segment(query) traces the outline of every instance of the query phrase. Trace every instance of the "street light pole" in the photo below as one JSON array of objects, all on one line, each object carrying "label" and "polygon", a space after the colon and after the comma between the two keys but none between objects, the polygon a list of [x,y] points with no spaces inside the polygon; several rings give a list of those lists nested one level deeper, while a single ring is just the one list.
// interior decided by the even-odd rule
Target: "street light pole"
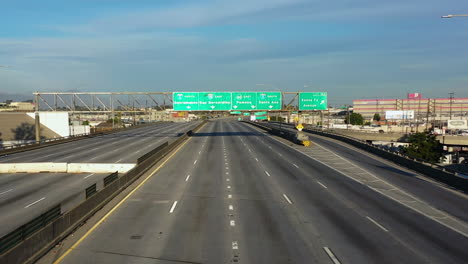
[{"label": "street light pole", "polygon": [[350,117],[349,112],[350,105],[347,105],[347,130],[349,130]]},{"label": "street light pole", "polygon": [[449,94],[450,98],[450,104],[449,115],[449,119],[452,119],[452,104],[454,96],[454,92],[450,92]]},{"label": "street light pole", "polygon": [[440,17],[442,18],[447,18],[462,17],[468,17],[468,14],[463,14],[459,15],[446,15]]}]

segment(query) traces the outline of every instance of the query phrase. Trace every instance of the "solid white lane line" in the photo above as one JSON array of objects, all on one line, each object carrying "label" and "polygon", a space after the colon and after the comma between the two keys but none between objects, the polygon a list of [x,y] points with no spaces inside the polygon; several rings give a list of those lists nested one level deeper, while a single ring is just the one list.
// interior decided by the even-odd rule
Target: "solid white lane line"
[{"label": "solid white lane line", "polygon": [[259,160],[256,158],[255,159],[258,163]]},{"label": "solid white lane line", "polygon": [[229,210],[233,211],[231,210],[233,210],[233,205],[229,205]]},{"label": "solid white lane line", "polygon": [[83,179],[85,179],[94,175],[94,173],[93,173],[91,174],[90,174],[84,177]]},{"label": "solid white lane line", "polygon": [[267,176],[271,176],[268,171],[265,171],[265,172]]},{"label": "solid white lane line", "polygon": [[230,226],[235,226],[235,221],[234,220],[230,220]]},{"label": "solid white lane line", "polygon": [[280,153],[278,153],[279,156],[284,156]]},{"label": "solid white lane line", "polygon": [[386,232],[388,232],[388,229],[387,229],[377,222],[368,216],[366,218],[373,223]]},{"label": "solid white lane line", "polygon": [[340,262],[333,253],[328,247],[324,247],[324,249],[327,254],[330,258],[334,264],[341,264]]},{"label": "solid white lane line", "polygon": [[289,204],[292,204],[292,202],[286,194],[283,194],[283,196]]},{"label": "solid white lane line", "polygon": [[293,163],[293,167],[294,166],[297,168],[299,168],[299,166]]},{"label": "solid white lane line", "polygon": [[190,177],[190,175],[187,175],[186,179],[184,180],[187,181],[188,181]]},{"label": "solid white lane line", "polygon": [[195,165],[197,162],[197,160],[195,160],[193,164]]},{"label": "solid white lane line", "polygon": [[169,213],[173,213],[174,210],[178,202],[179,201],[174,201],[174,202],[169,212]]},{"label": "solid white lane line", "polygon": [[232,244],[232,249],[234,250],[238,250],[238,242],[237,241],[233,241]]},{"label": "solid white lane line", "polygon": [[0,195],[7,193],[13,190],[14,189],[9,189],[9,190],[1,192]]},{"label": "solid white lane line", "polygon": [[123,159],[120,159],[115,162],[113,163],[117,163],[121,161]]},{"label": "solid white lane line", "polygon": [[27,208],[45,199],[45,197],[43,197],[38,200],[24,207],[25,208]]},{"label": "solid white lane line", "polygon": [[327,188],[327,186],[326,186],[320,182],[318,181],[316,182],[322,186],[322,187]]}]

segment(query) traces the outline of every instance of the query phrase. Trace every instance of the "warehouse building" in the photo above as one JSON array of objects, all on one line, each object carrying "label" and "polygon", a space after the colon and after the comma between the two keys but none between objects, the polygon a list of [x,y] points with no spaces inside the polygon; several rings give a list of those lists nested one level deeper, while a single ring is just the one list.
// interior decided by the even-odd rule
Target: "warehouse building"
[{"label": "warehouse building", "polygon": [[357,100],[353,100],[353,112],[361,114],[364,118],[369,120],[373,118],[374,114],[377,113],[384,119],[386,115],[386,111],[414,111],[414,118],[417,120],[448,120],[452,119],[457,120],[461,120],[468,119],[468,98],[446,98],[424,99],[418,94],[420,96],[410,96],[406,99],[377,99]]}]

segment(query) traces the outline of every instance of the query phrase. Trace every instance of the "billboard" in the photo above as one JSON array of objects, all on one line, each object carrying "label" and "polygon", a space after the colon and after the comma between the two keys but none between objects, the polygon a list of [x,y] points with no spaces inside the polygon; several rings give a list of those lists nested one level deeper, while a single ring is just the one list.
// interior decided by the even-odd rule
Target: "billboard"
[{"label": "billboard", "polygon": [[466,120],[448,120],[448,124],[447,128],[450,129],[468,129],[468,121]]},{"label": "billboard", "polygon": [[414,110],[402,110],[398,111],[385,111],[385,118],[388,120],[392,120],[390,119],[397,120],[403,120],[414,119]]},{"label": "billboard", "polygon": [[408,99],[422,99],[422,94],[420,93],[409,93],[408,95]]}]

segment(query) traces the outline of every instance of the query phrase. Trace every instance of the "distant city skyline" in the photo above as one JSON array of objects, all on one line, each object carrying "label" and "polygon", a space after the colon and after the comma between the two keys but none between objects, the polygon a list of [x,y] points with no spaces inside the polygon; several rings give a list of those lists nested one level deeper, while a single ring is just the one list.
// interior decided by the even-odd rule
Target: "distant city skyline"
[{"label": "distant city skyline", "polygon": [[148,0],[132,1],[119,0],[70,2],[53,0],[2,3],[2,29],[0,33],[0,101],[11,99],[7,96],[32,98],[32,91],[168,91],[321,91],[328,92],[330,105],[350,104],[356,99],[406,98],[407,93],[421,92],[424,98],[443,98],[453,91],[456,97],[468,97],[468,36],[467,32],[468,18],[441,19],[440,15],[468,13],[468,2],[459,0],[436,1],[428,0],[379,2],[368,0],[351,1],[338,0],[331,3],[312,0],[268,0],[230,1],[224,0],[188,2],[176,0],[152,1]]}]

